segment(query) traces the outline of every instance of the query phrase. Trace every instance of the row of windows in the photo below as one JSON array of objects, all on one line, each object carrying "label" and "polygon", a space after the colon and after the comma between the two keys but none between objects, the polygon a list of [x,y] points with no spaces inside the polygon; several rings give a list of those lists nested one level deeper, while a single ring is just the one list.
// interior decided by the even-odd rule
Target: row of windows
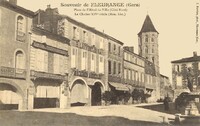
[{"label": "row of windows", "polygon": [[145,35],[145,42],[155,42],[155,37],[153,33],[151,37],[147,35]]},{"label": "row of windows", "polygon": [[111,74],[121,74],[121,63],[117,63],[116,61],[108,61],[108,73]]},{"label": "row of windows", "polygon": [[124,52],[124,59],[133,63],[137,64],[141,66],[144,66],[144,61],[141,59],[132,54],[130,54],[126,52]]},{"label": "row of windows", "polygon": [[117,46],[116,44],[111,44],[109,41],[108,46],[108,51],[112,53],[114,53],[120,55],[121,51],[121,46]]},{"label": "row of windows", "polygon": [[[94,72],[103,73],[104,73],[104,57],[100,55],[99,54],[98,59],[96,54],[91,52],[89,53],[88,52],[83,50],[82,49],[80,57],[78,54],[78,50],[77,48],[73,48],[72,50],[71,63],[71,67],[74,68],[80,68],[82,70],[87,70],[87,71],[89,70]],[[89,54],[90,56],[91,57],[89,60]],[[90,67],[89,65],[90,63]]]},{"label": "row of windows", "polygon": [[133,80],[133,81],[137,81],[148,84],[152,84],[155,83],[155,78],[153,76],[146,74],[145,74],[141,72],[136,71],[128,69],[124,69],[124,79]]},{"label": "row of windows", "polygon": [[[81,38],[83,42],[88,43],[89,43],[89,39],[91,43],[89,44],[94,45],[99,45],[99,48],[102,49],[103,49],[104,45],[104,39],[103,38],[99,36],[97,38],[97,35],[93,33],[90,33],[89,35],[88,31],[84,30],[80,30],[80,29],[74,26],[73,27],[73,38],[76,40],[80,40]],[[82,33],[82,39],[80,36]],[[99,42],[96,42],[97,41]]]},{"label": "row of windows", "polygon": [[[51,73],[58,74],[65,74],[67,71],[67,66],[68,68],[67,61],[67,57],[62,55],[56,54],[42,50],[33,48],[31,48],[31,62],[30,60],[31,64],[30,65],[32,70],[34,70],[38,71]],[[33,57],[35,58],[32,58]]]},{"label": "row of windows", "polygon": [[[181,72],[181,67],[183,67],[179,64],[177,65],[175,65],[175,71],[180,72]],[[188,68],[192,68],[192,63],[188,63],[184,65],[187,65],[184,67]],[[198,67],[200,68],[200,63],[198,63]]]},{"label": "row of windows", "polygon": [[145,46],[145,53],[155,53],[155,49],[154,51],[155,48],[153,44],[151,50],[150,50],[148,46]]},{"label": "row of windows", "polygon": [[137,71],[126,69],[124,69],[124,79],[133,80],[141,82],[144,82],[144,73],[141,73]]}]

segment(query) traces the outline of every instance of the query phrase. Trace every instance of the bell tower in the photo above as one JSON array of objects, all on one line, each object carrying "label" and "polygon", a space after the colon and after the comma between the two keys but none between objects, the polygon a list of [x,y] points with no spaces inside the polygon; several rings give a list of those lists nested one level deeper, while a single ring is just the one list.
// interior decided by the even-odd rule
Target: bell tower
[{"label": "bell tower", "polygon": [[158,42],[158,37],[159,33],[158,32],[155,28],[151,20],[149,15],[147,15],[144,22],[142,27],[139,33],[138,34],[138,52],[139,50],[138,54],[143,57],[147,59],[149,61],[155,64],[156,69],[156,73],[160,73],[159,70],[159,59]]}]

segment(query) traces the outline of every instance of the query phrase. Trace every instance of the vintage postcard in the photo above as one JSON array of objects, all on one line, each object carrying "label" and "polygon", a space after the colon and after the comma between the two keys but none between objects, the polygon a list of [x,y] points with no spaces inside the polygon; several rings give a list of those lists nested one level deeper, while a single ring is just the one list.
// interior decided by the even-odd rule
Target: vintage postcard
[{"label": "vintage postcard", "polygon": [[2,126],[90,126],[134,125],[137,126],[153,125],[192,125],[197,126],[200,122],[200,48],[200,0],[191,1],[171,0],[166,1],[154,0],[73,0],[44,0],[40,1],[14,0],[0,0],[0,121]]}]

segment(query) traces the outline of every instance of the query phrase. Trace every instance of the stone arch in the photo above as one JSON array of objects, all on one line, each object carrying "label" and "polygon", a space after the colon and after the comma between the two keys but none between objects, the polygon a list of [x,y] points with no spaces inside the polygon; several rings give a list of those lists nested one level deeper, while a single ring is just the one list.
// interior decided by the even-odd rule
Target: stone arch
[{"label": "stone arch", "polygon": [[90,88],[92,89],[91,92],[91,105],[94,106],[101,105],[102,101],[102,94],[105,90],[104,84],[100,81],[98,81],[98,80],[94,82],[92,87]]},{"label": "stone arch", "polygon": [[11,80],[4,79],[0,79],[0,85],[3,84],[7,84],[13,86],[15,89],[16,87],[16,89],[17,92],[15,92],[23,97],[25,96],[25,92],[23,91],[19,85],[20,84],[18,84]]},{"label": "stone arch", "polygon": [[[15,93],[14,96],[15,94],[18,95],[13,97],[18,97],[20,99],[17,99],[17,101],[15,101],[14,104],[16,104],[18,105],[15,107],[14,108],[15,109],[20,109],[18,110],[25,109],[25,106],[24,105],[25,99],[24,99],[26,95],[26,91],[23,91],[21,87],[19,86],[20,85],[11,80],[7,79],[5,79],[1,78],[0,81],[0,85],[4,85],[4,87],[2,86],[4,88],[5,92],[6,90],[9,91],[9,90],[13,92],[10,92],[8,96],[12,95],[11,96],[11,100],[12,98],[13,93]],[[10,104],[8,105],[10,106],[5,106],[1,109],[13,109],[13,106],[12,108],[10,105],[13,104],[13,102],[12,104],[11,102],[7,103]],[[16,99],[17,98],[13,98],[15,99],[16,100]],[[6,103],[5,105],[7,105]]]},{"label": "stone arch", "polygon": [[97,81],[94,81],[93,85],[95,85],[95,83],[97,83],[101,84],[102,88],[101,86],[102,92],[105,92],[105,86],[103,82],[99,80],[95,80]]},{"label": "stone arch", "polygon": [[77,78],[75,78],[72,82],[70,86],[70,93],[71,105],[74,106],[80,106],[84,105],[88,103],[88,86],[85,80],[79,77]]}]

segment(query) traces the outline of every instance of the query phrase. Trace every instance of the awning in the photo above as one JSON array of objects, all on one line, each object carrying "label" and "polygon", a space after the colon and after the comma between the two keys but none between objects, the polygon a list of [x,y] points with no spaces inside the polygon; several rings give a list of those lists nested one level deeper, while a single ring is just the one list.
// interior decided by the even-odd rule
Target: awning
[{"label": "awning", "polygon": [[129,88],[125,85],[119,83],[109,82],[110,85],[114,87],[115,87],[116,90],[123,91],[129,91]]}]

